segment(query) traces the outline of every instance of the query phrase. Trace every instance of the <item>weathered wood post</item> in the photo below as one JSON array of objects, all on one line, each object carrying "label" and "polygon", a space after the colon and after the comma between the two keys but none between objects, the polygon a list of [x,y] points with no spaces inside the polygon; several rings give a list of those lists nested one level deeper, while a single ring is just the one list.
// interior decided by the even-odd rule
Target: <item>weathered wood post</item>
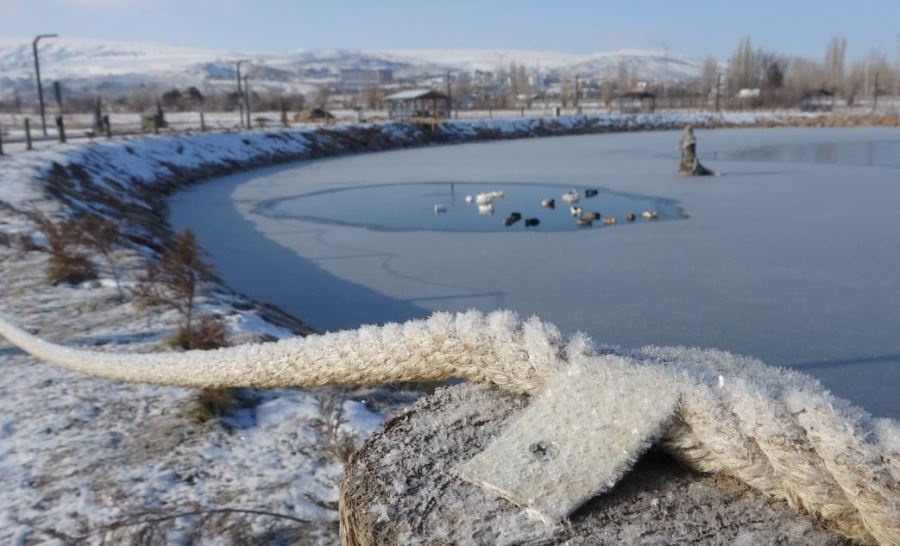
[{"label": "weathered wood post", "polygon": [[63,116],[64,114],[62,92],[60,81],[54,81],[54,93],[58,108],[58,114],[55,121],[57,126],[58,134],[59,143],[65,143],[66,139]]},{"label": "weathered wood post", "polygon": [[204,112],[201,111],[199,114],[200,116],[200,126],[201,132],[206,132],[207,128],[206,127],[205,121]]},{"label": "weathered wood post", "polygon": [[55,119],[56,124],[58,133],[58,139],[60,143],[66,143],[66,136],[65,131],[64,120],[62,115],[58,115]]},{"label": "weathered wood post", "polygon": [[286,128],[290,126],[290,122],[289,124],[287,109],[285,101],[283,95],[280,99],[281,119],[282,126]]},{"label": "weathered wood post", "polygon": [[526,408],[527,401],[482,385],[463,382],[426,398],[387,422],[382,430],[347,462],[339,494],[340,530],[342,546],[383,546],[399,544],[491,544],[494,537],[508,538],[510,544],[635,544],[635,537],[664,537],[670,543],[709,543],[708,536],[733,544],[738,536],[753,536],[756,544],[786,543],[794,545],[841,546],[847,541],[781,501],[776,501],[726,476],[711,477],[690,471],[668,455],[656,452],[645,455],[613,491],[584,505],[566,525],[550,526],[524,516],[524,510],[490,491],[459,478],[454,468],[461,462],[473,458]]},{"label": "weathered wood post", "polygon": [[110,119],[109,115],[104,115],[102,119],[103,121],[103,125],[105,129],[107,139],[111,139],[112,137],[112,133]]},{"label": "weathered wood post", "polygon": [[32,142],[30,123],[30,119],[25,117],[24,123],[25,127],[26,145],[26,150],[30,151],[33,149]]}]

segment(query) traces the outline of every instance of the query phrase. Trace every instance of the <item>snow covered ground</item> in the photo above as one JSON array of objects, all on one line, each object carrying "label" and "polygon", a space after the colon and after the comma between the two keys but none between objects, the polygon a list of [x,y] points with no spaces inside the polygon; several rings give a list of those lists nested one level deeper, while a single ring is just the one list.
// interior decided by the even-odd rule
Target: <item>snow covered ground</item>
[{"label": "snow covered ground", "polygon": [[[296,390],[240,391],[237,406],[220,418],[200,424],[191,414],[197,393],[183,389],[112,383],[78,375],[43,364],[0,340],[0,488],[0,544],[127,543],[142,539],[150,543],[335,543],[336,503],[341,464],[317,423],[332,391],[319,394]],[[75,286],[45,284],[43,274],[47,259],[45,252],[21,250],[9,239],[24,235],[39,243],[41,238],[25,213],[36,211],[57,219],[85,209],[104,215],[133,215],[148,219],[158,215],[165,192],[199,177],[275,161],[426,143],[422,130],[403,124],[355,127],[339,125],[322,130],[305,126],[291,130],[152,137],[63,145],[44,143],[33,153],[18,151],[0,158],[0,310],[47,339],[109,351],[162,351],[178,320],[174,314],[118,301],[108,271],[100,279]],[[777,122],[776,115],[695,116],[691,115],[581,118],[463,121],[449,123],[436,137],[441,142],[611,129],[670,127],[688,122],[738,124]],[[281,319],[216,281],[204,286],[201,309],[224,316],[233,343],[282,337],[303,326]],[[417,395],[388,389],[355,390],[337,398],[346,422],[341,428],[359,441],[378,428],[384,416]],[[118,250],[125,286],[133,285],[150,247],[135,243]],[[148,223],[135,223],[128,232],[152,241],[160,236]]]}]

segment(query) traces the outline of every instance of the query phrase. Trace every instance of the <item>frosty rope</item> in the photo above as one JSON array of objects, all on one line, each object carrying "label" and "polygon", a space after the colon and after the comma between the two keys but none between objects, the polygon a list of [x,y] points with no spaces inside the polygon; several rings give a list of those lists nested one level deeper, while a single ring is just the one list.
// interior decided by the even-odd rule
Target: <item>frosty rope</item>
[{"label": "frosty rope", "polygon": [[681,393],[679,408],[662,441],[664,447],[696,470],[732,475],[758,490],[810,512],[846,536],[861,542],[900,546],[900,429],[893,420],[876,420],[825,391],[815,380],[796,372],[768,367],[758,361],[715,351],[681,351],[652,347],[627,355],[597,355],[594,345],[582,334],[565,339],[554,326],[534,318],[522,322],[514,313],[499,311],[486,315],[476,312],[456,314],[437,313],[428,319],[300,338],[207,351],[154,354],[117,354],[75,349],[46,342],[0,318],[0,334],[32,355],[75,371],[115,380],[196,387],[309,387],[334,384],[369,384],[412,381],[437,381],[452,378],[491,383],[509,392],[536,393],[549,377],[570,364],[640,366],[653,371],[647,381],[665,381]]}]

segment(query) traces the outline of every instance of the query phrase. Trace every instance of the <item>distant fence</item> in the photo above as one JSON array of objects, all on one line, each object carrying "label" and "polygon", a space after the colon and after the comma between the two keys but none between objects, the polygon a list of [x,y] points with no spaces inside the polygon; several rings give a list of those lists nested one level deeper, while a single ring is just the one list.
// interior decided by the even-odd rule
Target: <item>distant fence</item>
[{"label": "distant fence", "polygon": [[[38,113],[0,113],[0,154],[33,148],[37,144],[61,141],[98,139],[153,134],[174,134],[194,132],[234,131],[243,129],[239,112],[170,112],[164,114],[162,123],[155,122],[153,115],[134,113],[111,113],[103,116],[98,124],[94,114],[74,113],[60,116],[48,109],[46,136]],[[583,101],[578,105],[533,101],[530,106],[498,109],[480,109],[454,108],[452,118],[463,119],[530,117],[535,118],[568,115],[599,115],[629,112],[616,104],[609,105],[599,101]],[[834,112],[842,114],[867,114],[876,111],[883,114],[897,114],[900,109],[900,97],[879,97],[876,105],[870,98],[858,101],[853,107],[835,103]],[[715,109],[709,100],[665,98],[656,102],[655,111],[668,113],[687,112],[709,112]],[[329,122],[379,121],[388,119],[387,110],[333,109],[334,119]],[[252,128],[276,128],[285,126],[281,111],[266,111],[251,114]],[[755,111],[753,104],[730,99],[719,104],[722,111]],[[310,125],[295,119],[295,112],[287,115],[287,126]],[[787,113],[797,112],[797,108],[778,110]]]}]

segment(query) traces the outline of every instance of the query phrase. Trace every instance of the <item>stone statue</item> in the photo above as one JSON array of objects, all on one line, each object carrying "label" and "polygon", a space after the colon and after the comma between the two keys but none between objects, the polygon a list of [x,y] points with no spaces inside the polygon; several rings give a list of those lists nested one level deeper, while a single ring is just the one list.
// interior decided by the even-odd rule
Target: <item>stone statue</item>
[{"label": "stone statue", "polygon": [[692,126],[687,125],[684,130],[682,138],[679,146],[681,150],[681,161],[679,165],[678,172],[679,176],[704,176],[717,175],[718,173],[707,168],[701,164],[697,158],[696,147],[696,138],[694,134]]}]

